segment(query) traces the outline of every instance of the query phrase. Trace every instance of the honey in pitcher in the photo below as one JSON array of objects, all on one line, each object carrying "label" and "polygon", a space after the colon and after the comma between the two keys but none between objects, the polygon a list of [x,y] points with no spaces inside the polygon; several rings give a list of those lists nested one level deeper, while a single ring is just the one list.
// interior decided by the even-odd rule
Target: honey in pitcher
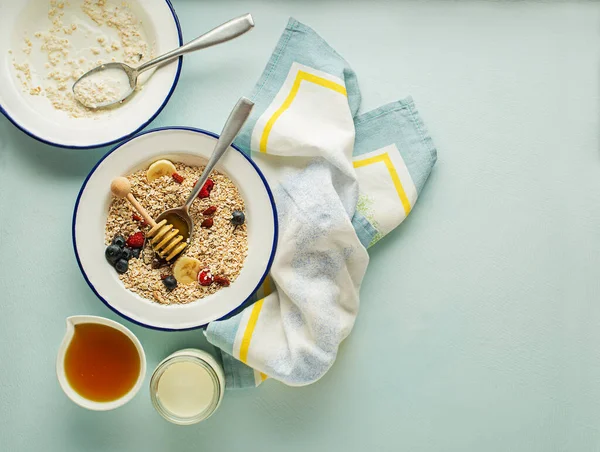
[{"label": "honey in pitcher", "polygon": [[97,402],[109,402],[121,398],[133,388],[139,376],[141,364],[139,354],[135,345],[125,334],[118,330],[109,326],[93,323],[82,323],[74,326],[74,335],[67,349],[64,364],[66,377],[71,387],[80,395],[89,400]]}]

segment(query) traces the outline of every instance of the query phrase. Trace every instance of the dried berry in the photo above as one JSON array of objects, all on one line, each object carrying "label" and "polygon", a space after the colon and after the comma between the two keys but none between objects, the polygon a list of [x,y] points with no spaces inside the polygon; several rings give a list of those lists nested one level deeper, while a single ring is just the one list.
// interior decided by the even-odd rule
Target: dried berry
[{"label": "dried berry", "polygon": [[184,177],[178,174],[178,173],[174,173],[173,172],[172,177],[176,182],[180,184],[184,181]]},{"label": "dried berry", "polygon": [[131,248],[142,248],[144,245],[145,240],[145,236],[143,232],[139,231],[129,237],[126,242],[126,245]]},{"label": "dried berry", "polygon": [[214,278],[214,282],[222,286],[226,287],[230,285],[230,281],[226,277],[222,276],[215,276]]},{"label": "dried berry", "polygon": [[210,206],[202,212],[203,214],[204,215],[208,215],[206,216],[212,215],[216,212],[217,208],[216,206]]},{"label": "dried berry", "polygon": [[207,179],[207,180],[200,191],[198,197],[202,199],[203,198],[208,198],[214,186],[214,181],[210,180],[212,179]]},{"label": "dried berry", "polygon": [[214,280],[214,278],[211,273],[209,269],[205,269],[198,273],[198,280],[201,286],[208,286],[212,284]]},{"label": "dried berry", "polygon": [[134,213],[133,215],[132,213],[132,218],[135,222],[136,221],[140,222],[142,227],[143,227],[147,225],[147,223],[143,218],[138,215]]},{"label": "dried berry", "polygon": [[211,218],[207,218],[203,220],[201,224],[201,227],[206,228],[211,228],[213,225],[213,219]]}]

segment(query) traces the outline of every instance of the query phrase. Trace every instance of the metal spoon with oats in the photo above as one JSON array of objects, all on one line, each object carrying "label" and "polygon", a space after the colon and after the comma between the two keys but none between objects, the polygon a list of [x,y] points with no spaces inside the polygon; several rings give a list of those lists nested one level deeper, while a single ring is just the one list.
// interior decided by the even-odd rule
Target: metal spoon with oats
[{"label": "metal spoon with oats", "polygon": [[86,107],[97,109],[107,107],[122,102],[133,93],[137,85],[139,75],[145,71],[169,62],[185,54],[199,50],[231,40],[251,30],[254,26],[254,22],[250,13],[231,20],[219,26],[199,37],[180,47],[162,55],[135,68],[120,62],[103,64],[87,72],[76,81],[72,88],[75,98]]}]

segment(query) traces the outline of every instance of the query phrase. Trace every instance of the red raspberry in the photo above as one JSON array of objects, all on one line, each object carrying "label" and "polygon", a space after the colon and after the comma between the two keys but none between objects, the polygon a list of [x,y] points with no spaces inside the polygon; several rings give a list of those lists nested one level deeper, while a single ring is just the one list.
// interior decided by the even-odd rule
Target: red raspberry
[{"label": "red raspberry", "polygon": [[140,231],[139,231],[129,237],[126,241],[126,245],[131,248],[141,248],[144,246],[145,238],[144,233]]},{"label": "red raspberry", "polygon": [[201,224],[201,227],[206,228],[211,228],[213,225],[213,219],[211,218],[205,218]]},{"label": "red raspberry", "polygon": [[214,186],[214,182],[210,179],[207,179],[207,180],[202,188],[199,193],[198,197],[202,199],[205,198],[209,197],[212,190]]},{"label": "red raspberry", "polygon": [[224,286],[226,287],[230,285],[230,282],[226,277],[222,276],[215,276],[214,278],[214,282],[222,286]]},{"label": "red raspberry", "polygon": [[177,173],[173,173],[172,176],[172,177],[177,183],[181,184],[183,181],[184,179],[185,178]]},{"label": "red raspberry", "polygon": [[208,270],[208,268],[203,270],[198,274],[198,280],[201,286],[208,286],[212,284],[214,280],[209,268]]},{"label": "red raspberry", "polygon": [[212,215],[216,212],[217,208],[216,206],[210,206],[210,207],[203,211],[203,215]]}]

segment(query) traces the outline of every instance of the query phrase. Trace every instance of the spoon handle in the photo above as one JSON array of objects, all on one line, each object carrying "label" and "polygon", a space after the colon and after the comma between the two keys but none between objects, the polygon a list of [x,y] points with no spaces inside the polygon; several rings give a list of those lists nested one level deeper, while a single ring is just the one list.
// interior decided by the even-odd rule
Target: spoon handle
[{"label": "spoon handle", "polygon": [[209,160],[200,177],[185,203],[185,207],[189,208],[197,196],[217,162],[224,154],[240,131],[250,114],[254,106],[253,102],[243,96],[239,100],[230,114],[223,128],[220,136],[217,142]]},{"label": "spoon handle", "polygon": [[164,54],[139,66],[136,70],[139,74],[158,65],[168,62],[182,55],[202,49],[231,40],[251,30],[254,26],[254,22],[251,14],[247,14],[231,20],[221,25],[180,47]]}]

